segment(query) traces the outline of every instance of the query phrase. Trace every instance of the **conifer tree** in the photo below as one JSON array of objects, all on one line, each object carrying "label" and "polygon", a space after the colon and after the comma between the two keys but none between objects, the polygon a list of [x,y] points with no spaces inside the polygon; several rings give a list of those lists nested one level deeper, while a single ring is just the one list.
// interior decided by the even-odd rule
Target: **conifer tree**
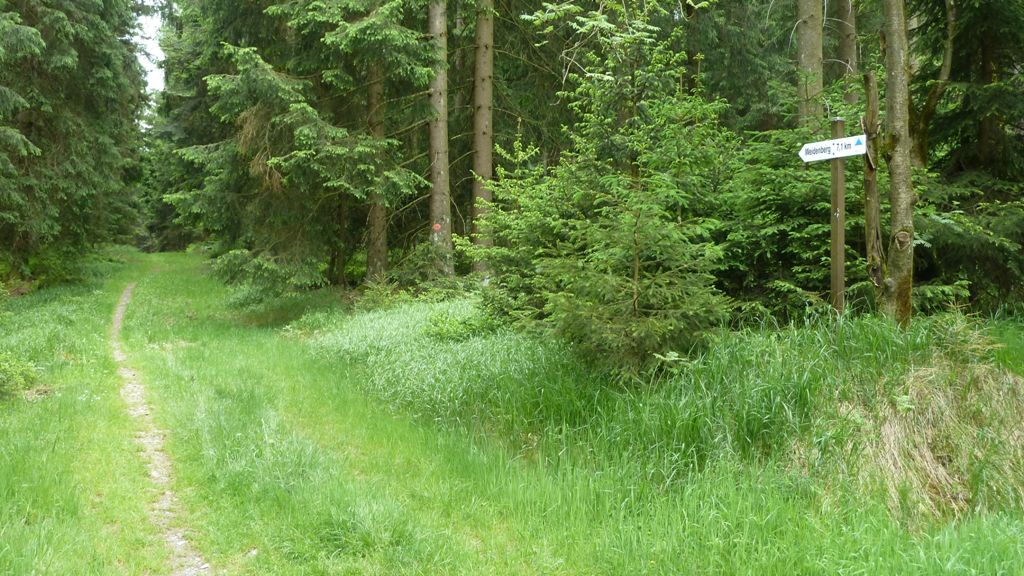
[{"label": "conifer tree", "polygon": [[0,280],[11,275],[57,281],[73,272],[71,265],[85,251],[100,242],[126,237],[136,226],[135,190],[140,132],[137,123],[145,100],[141,67],[136,58],[138,48],[124,39],[132,36],[141,7],[132,2],[76,2],[69,0],[0,1]]}]

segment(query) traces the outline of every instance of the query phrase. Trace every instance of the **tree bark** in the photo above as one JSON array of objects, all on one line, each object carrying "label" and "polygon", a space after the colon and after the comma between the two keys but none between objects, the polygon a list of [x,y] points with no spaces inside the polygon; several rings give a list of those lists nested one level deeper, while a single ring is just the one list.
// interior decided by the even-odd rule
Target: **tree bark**
[{"label": "tree bark", "polygon": [[838,59],[844,67],[845,86],[844,99],[847,103],[854,104],[858,101],[857,92],[853,89],[858,70],[857,20],[853,0],[835,0],[835,6],[839,32]]},{"label": "tree bark", "polygon": [[[370,190],[368,197],[370,206],[368,220],[367,270],[366,281],[371,282],[381,279],[386,273],[388,264],[387,209],[384,199],[378,191]],[[383,140],[385,136],[384,119],[384,84],[383,73],[379,65],[375,63],[370,65],[368,72],[367,118],[370,134],[375,138]]]},{"label": "tree bark", "polygon": [[346,268],[350,247],[349,236],[349,197],[343,194],[338,197],[337,217],[339,224],[339,232],[334,249],[332,251],[328,269],[331,283],[336,286],[347,287],[348,283]]},{"label": "tree bark", "polygon": [[430,0],[428,16],[428,31],[435,44],[435,53],[437,62],[434,76],[430,83],[430,99],[434,114],[430,124],[430,156],[432,189],[430,201],[431,229],[430,238],[437,255],[437,268],[442,275],[450,275],[454,274],[449,162],[448,119],[447,36],[447,7],[446,0]]},{"label": "tree bark", "polygon": [[[987,168],[991,167],[994,160],[999,127],[995,116],[987,111],[982,111],[983,116],[979,127],[978,142],[978,155],[981,166]],[[996,79],[995,47],[994,40],[987,35],[982,38],[981,45],[981,80],[984,87],[993,84]]]},{"label": "tree bark", "polygon": [[868,274],[876,290],[876,302],[881,306],[883,281],[885,276],[885,257],[881,224],[881,207],[877,181],[877,170],[879,158],[878,152],[881,148],[879,112],[879,99],[877,81],[874,72],[869,72],[864,75],[864,83],[866,98],[866,115],[863,122],[863,128],[868,140],[868,152],[864,164],[865,230],[866,252]]},{"label": "tree bark", "polygon": [[883,282],[882,312],[904,326],[909,324],[912,311],[912,298],[914,239],[913,213],[915,201],[912,179],[911,153],[912,145],[909,129],[909,55],[904,0],[884,0],[885,25],[887,46],[886,53],[886,99],[888,151],[887,158],[890,175],[891,237],[888,253],[886,276]]},{"label": "tree bark", "polygon": [[798,58],[798,118],[800,126],[820,129],[822,110],[820,100],[823,90],[823,15],[822,0],[798,0],[798,22],[797,26]]},{"label": "tree bark", "polygon": [[[472,219],[474,228],[473,238],[475,243],[481,246],[492,246],[491,239],[482,233],[478,224],[480,217],[484,215],[487,209],[481,202],[492,202],[493,195],[487,184],[493,177],[493,78],[494,60],[493,43],[494,23],[493,0],[478,0],[477,5],[476,38],[476,58],[474,92],[474,170]],[[474,269],[481,272],[487,268],[483,262],[475,262]]]}]

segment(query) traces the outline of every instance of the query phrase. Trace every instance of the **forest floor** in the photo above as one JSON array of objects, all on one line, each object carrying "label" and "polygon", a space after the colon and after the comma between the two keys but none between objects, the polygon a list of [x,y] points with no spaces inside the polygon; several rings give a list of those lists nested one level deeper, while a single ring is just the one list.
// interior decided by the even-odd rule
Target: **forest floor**
[{"label": "forest floor", "polygon": [[[799,394],[791,401],[762,393],[773,370],[791,369],[762,350],[749,354],[763,371],[739,404],[766,415],[758,422],[740,424],[765,431],[787,429],[775,445],[729,444],[727,429],[711,427],[713,401],[703,398],[708,411],[680,421],[692,403],[653,389],[600,392],[561,350],[523,335],[465,333],[468,303],[407,302],[376,312],[345,309],[333,294],[319,294],[240,312],[198,255],[120,253],[121,262],[81,285],[55,288],[10,301],[0,309],[0,351],[18,352],[41,368],[39,382],[15,399],[0,400],[0,574],[192,574],[208,561],[210,574],[1022,574],[1024,538],[1019,469],[993,456],[991,468],[975,471],[988,479],[955,484],[973,494],[918,502],[903,492],[915,488],[909,473],[894,493],[862,479],[865,469],[851,470],[848,451],[826,456],[837,433],[874,416],[827,420],[830,413],[808,405],[801,421]],[[1024,373],[1024,326],[1014,321],[993,321],[985,328],[1002,345],[974,375],[990,377],[1009,407],[1022,381],[1007,370]],[[907,374],[917,374],[921,358],[938,358],[924,337],[931,334],[960,334],[937,328],[914,333],[867,361],[853,342],[850,362],[880,362],[906,348]],[[804,349],[813,330],[746,336],[745,346]],[[740,375],[749,373],[738,355],[719,377],[746,391]],[[906,413],[925,402],[913,390],[895,397]],[[869,346],[889,347],[874,323],[853,327],[877,340]],[[680,449],[692,429],[709,454]],[[806,366],[779,379],[807,378],[817,367]],[[892,375],[872,379],[863,390],[878,390]],[[928,375],[938,374],[941,362],[928,360]]]}]

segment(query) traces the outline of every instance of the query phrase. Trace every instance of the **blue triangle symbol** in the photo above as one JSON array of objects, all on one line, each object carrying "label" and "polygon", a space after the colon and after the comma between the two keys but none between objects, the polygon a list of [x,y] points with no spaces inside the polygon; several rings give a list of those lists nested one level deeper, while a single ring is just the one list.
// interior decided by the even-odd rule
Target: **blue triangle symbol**
[{"label": "blue triangle symbol", "polygon": [[856,145],[859,146],[863,145],[863,143],[861,139],[859,137],[856,142]]}]

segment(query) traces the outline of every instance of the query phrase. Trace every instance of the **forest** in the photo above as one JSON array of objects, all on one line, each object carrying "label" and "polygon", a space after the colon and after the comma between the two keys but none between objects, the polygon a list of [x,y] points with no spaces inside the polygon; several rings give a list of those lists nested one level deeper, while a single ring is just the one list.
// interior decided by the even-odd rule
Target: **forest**
[{"label": "forest", "polygon": [[[1015,574],[1024,560],[1024,0],[144,0],[0,0],[0,573],[199,574]],[[857,139],[858,152],[839,161],[804,162],[804,146],[844,137]],[[157,43],[162,87],[148,86],[142,58]],[[146,18],[162,22],[156,39],[141,38]]]}]

